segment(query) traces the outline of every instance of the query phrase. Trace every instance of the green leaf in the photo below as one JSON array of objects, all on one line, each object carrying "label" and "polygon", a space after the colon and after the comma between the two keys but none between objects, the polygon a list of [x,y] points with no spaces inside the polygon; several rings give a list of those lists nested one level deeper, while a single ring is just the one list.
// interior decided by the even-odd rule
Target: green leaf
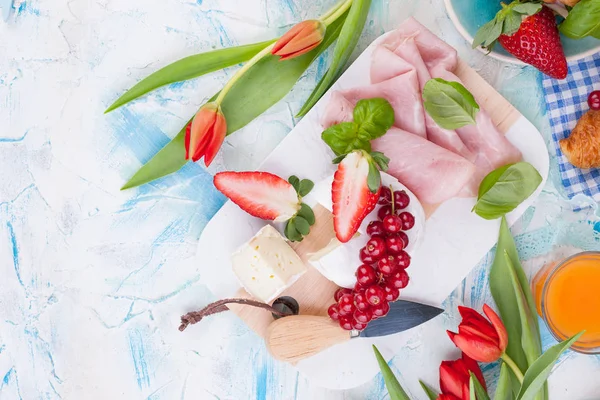
[{"label": "green leaf", "polygon": [[286,226],[284,232],[286,236],[290,241],[295,242],[299,242],[303,240],[303,238],[301,234],[297,230],[295,222],[295,218],[291,218],[291,219],[287,221]]},{"label": "green leaf", "polygon": [[315,224],[315,215],[311,207],[304,203],[301,203],[301,207],[297,214],[300,217],[304,218],[309,224],[311,226]]},{"label": "green leaf", "polygon": [[379,366],[384,379],[385,384],[388,390],[390,396],[390,400],[410,400],[410,399],[400,384],[388,365],[375,345],[373,345],[373,349],[375,353]]},{"label": "green leaf", "polygon": [[477,31],[472,44],[472,48],[476,48],[482,46],[488,49],[498,39],[502,32],[503,26],[502,21],[498,21],[496,18],[483,25],[478,31]]},{"label": "green leaf", "polygon": [[188,162],[185,158],[185,133],[188,122],[176,136],[139,170],[134,175],[120,190],[123,190],[139,186],[175,172],[184,166]]},{"label": "green leaf", "polygon": [[565,20],[560,26],[561,33],[573,39],[581,39],[585,37],[590,36],[600,39],[600,1],[596,0],[582,0],[576,4],[570,12]]},{"label": "green leaf", "polygon": [[380,98],[374,98],[370,99],[363,99],[358,101],[353,111],[354,122],[358,125],[358,136],[366,140],[372,140],[383,136],[393,125],[395,121],[394,110],[390,103],[386,99]]},{"label": "green leaf", "polygon": [[494,400],[514,400],[514,396],[512,391],[511,380],[510,372],[506,363],[502,362],[500,370],[500,373],[495,394]]},{"label": "green leaf", "polygon": [[390,160],[384,153],[375,151],[371,152],[371,156],[376,163],[380,170],[384,172],[388,170],[388,165]]},{"label": "green leaf", "polygon": [[478,215],[485,219],[496,219],[515,209],[521,203],[534,193],[542,181],[542,178],[538,171],[530,164],[526,162],[520,162],[518,163],[506,165],[493,171],[484,178],[480,185],[478,199],[473,209]]},{"label": "green leaf", "polygon": [[297,115],[299,117],[306,115],[308,112],[339,77],[342,73],[352,53],[355,49],[364,27],[372,0],[354,0],[348,13],[337,43],[334,50],[330,67]]},{"label": "green leaf", "polygon": [[[337,39],[346,16],[342,16],[328,27],[326,35],[322,43],[312,51],[304,55],[281,63],[278,57],[268,56],[249,69],[231,89],[222,103],[222,110],[226,117],[227,122],[228,134],[232,133],[246,125],[285,96],[314,60]],[[173,140],[136,173],[132,179],[123,187],[124,189],[138,186],[177,171],[186,164],[184,140],[185,132],[185,127]]]},{"label": "green leaf", "polygon": [[469,380],[469,400],[477,400],[477,396],[476,394],[474,380],[477,380],[471,376]]},{"label": "green leaf", "polygon": [[360,137],[357,125],[353,122],[343,122],[330,127],[324,131],[321,136],[323,141],[329,146],[337,156],[347,154],[354,150],[365,150],[370,153],[371,147],[369,140]]},{"label": "green leaf", "polygon": [[513,11],[528,16],[536,14],[542,9],[542,4],[538,3],[516,3],[512,8]]},{"label": "green leaf", "polygon": [[165,85],[187,80],[234,65],[247,61],[269,45],[275,40],[258,43],[216,50],[187,57],[173,63],[155,72],[135,85],[112,104],[105,112],[105,114],[149,92]]},{"label": "green leaf", "polygon": [[490,400],[489,396],[473,372],[469,371],[470,375],[470,381],[471,399],[480,400]]},{"label": "green leaf", "polygon": [[381,185],[381,176],[380,172],[373,161],[369,161],[369,169],[367,178],[367,182],[369,189],[372,193],[376,193],[379,189]]},{"label": "green leaf", "polygon": [[439,394],[426,384],[422,381],[419,380],[419,382],[424,391],[430,400],[437,400]]},{"label": "green leaf", "polygon": [[298,191],[299,193],[300,185],[300,180],[297,176],[293,175],[288,178],[288,182],[293,186],[297,193]]},{"label": "green leaf", "polygon": [[339,164],[345,158],[347,154],[342,154],[340,155],[335,157],[332,161],[333,164]]},{"label": "green leaf", "polygon": [[303,197],[309,194],[312,189],[314,188],[314,184],[311,180],[307,179],[303,179],[299,184],[298,194],[302,197]]},{"label": "green leaf", "polygon": [[476,117],[479,107],[473,96],[464,86],[457,82],[452,82],[446,81],[440,78],[436,78],[428,81],[425,85],[423,92],[424,106],[427,112],[438,125],[445,129],[456,129],[467,125],[476,124]]},{"label": "green leaf", "polygon": [[308,221],[302,217],[300,216],[296,216],[295,219],[295,227],[298,232],[302,235],[305,236],[309,234],[310,232],[310,225]]},{"label": "green leaf", "polygon": [[[526,275],[522,268],[513,238],[509,230],[506,219],[502,217],[496,254],[490,270],[490,276],[489,280],[490,290],[497,306],[502,320],[507,330],[509,340],[506,352],[522,371],[526,371],[528,367],[534,360],[530,360],[533,354],[537,353],[537,358],[541,353],[541,342],[537,318],[533,320],[530,326],[523,327],[522,324],[511,272],[514,271],[529,310],[535,310],[535,302]],[[525,329],[531,330],[531,336],[536,338],[536,348],[525,353],[521,340]],[[510,259],[512,266],[507,263],[506,253]],[[517,379],[510,376],[514,383]]]},{"label": "green leaf", "polygon": [[518,31],[521,25],[522,21],[522,15],[518,13],[508,13],[504,22],[501,32],[498,36],[501,34],[512,35]]},{"label": "green leaf", "polygon": [[553,366],[559,358],[561,354],[565,351],[574,343],[575,343],[584,332],[580,332],[571,338],[551,347],[532,364],[525,374],[521,389],[517,397],[517,400],[530,400],[534,399],[536,395],[542,388],[552,371]]}]

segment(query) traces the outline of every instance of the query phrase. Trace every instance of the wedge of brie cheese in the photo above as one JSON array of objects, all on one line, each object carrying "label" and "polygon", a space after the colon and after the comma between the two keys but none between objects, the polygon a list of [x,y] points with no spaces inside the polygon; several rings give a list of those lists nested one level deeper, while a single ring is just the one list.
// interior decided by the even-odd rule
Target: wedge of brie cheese
[{"label": "wedge of brie cheese", "polygon": [[232,255],[232,267],[235,274],[246,291],[258,300],[269,303],[276,298],[286,289],[294,283],[307,269],[303,262],[281,234],[272,225],[266,225],[259,232]]}]

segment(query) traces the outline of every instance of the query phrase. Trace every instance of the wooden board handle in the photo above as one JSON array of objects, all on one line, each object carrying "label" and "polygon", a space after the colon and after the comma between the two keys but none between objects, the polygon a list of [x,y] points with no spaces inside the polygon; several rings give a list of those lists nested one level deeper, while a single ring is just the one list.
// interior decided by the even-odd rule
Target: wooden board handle
[{"label": "wooden board handle", "polygon": [[306,315],[284,317],[273,322],[268,326],[265,338],[267,347],[274,358],[283,361],[294,363],[318,353],[336,344],[341,343],[350,339],[350,332],[344,330],[334,321],[327,317],[322,317]]}]

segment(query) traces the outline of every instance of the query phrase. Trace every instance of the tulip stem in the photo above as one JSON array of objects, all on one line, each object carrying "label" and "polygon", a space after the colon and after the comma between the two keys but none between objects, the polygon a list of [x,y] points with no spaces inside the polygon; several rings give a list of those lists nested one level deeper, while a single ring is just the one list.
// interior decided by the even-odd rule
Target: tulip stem
[{"label": "tulip stem", "polygon": [[346,0],[341,4],[339,3],[333,8],[320,18],[321,21],[327,26],[328,26],[338,19],[342,15],[349,9],[353,2],[353,0]]},{"label": "tulip stem", "polygon": [[253,66],[256,64],[263,58],[270,53],[276,43],[274,43],[266,47],[247,62],[243,65],[227,83],[220,92],[215,102],[220,105],[226,95],[239,79],[241,77]]},{"label": "tulip stem", "polygon": [[512,359],[505,353],[503,353],[501,357],[502,359],[510,368],[521,384],[523,383],[524,377],[524,376],[520,369]]}]

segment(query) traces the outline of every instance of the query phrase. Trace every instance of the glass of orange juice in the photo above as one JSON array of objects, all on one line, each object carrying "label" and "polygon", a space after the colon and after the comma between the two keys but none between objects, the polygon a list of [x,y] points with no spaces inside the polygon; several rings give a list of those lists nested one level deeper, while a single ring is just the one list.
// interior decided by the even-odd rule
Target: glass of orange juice
[{"label": "glass of orange juice", "polygon": [[587,354],[600,354],[600,252],[582,252],[570,257],[556,265],[548,267],[540,272],[534,281],[534,291],[536,295],[538,310],[556,339],[562,341],[584,330],[584,335],[572,346],[573,350]]}]

